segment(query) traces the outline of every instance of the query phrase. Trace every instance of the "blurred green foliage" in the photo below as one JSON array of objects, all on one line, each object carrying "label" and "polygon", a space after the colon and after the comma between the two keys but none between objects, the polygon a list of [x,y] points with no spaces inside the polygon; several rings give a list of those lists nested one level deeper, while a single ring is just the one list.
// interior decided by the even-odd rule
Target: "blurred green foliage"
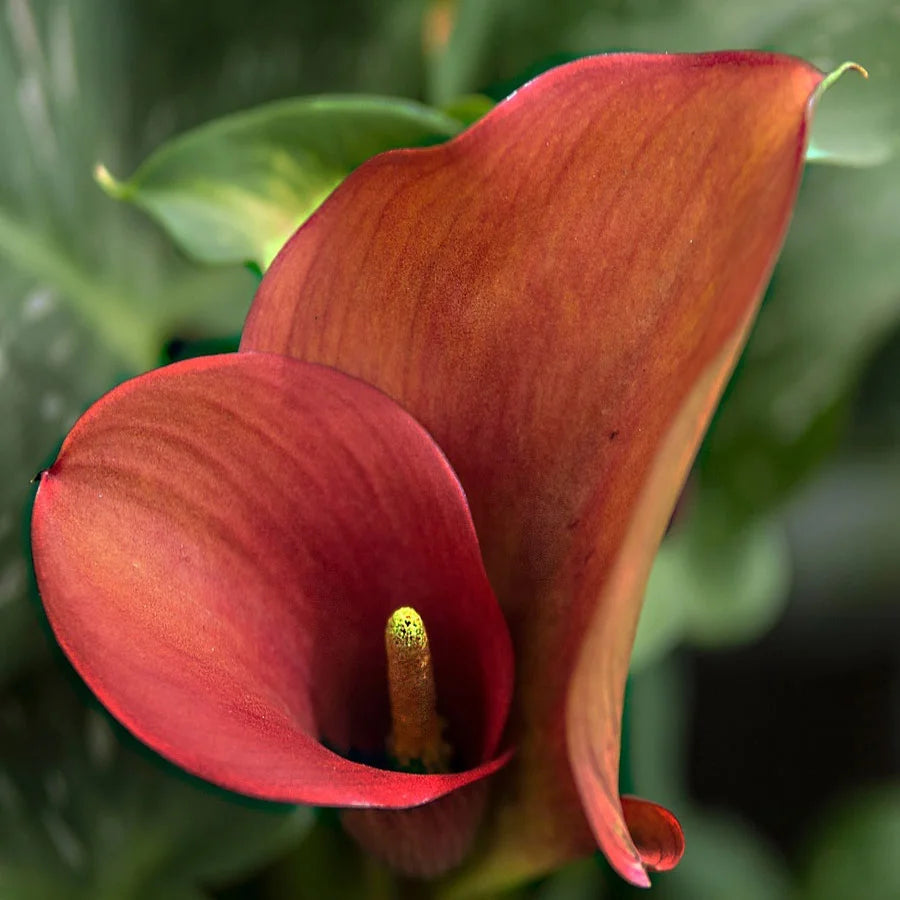
[{"label": "blurred green foliage", "polygon": [[803,883],[802,900],[842,900],[859,892],[861,881],[865,878],[865,895],[872,900],[890,900],[900,895],[900,862],[895,851],[900,839],[900,784],[894,783],[875,790],[870,788],[844,799],[821,824],[811,843],[808,864]]},{"label": "blurred green foliage", "polygon": [[28,679],[0,702],[0,810],[0,896],[22,900],[69,898],[81,900],[163,900],[172,896],[201,897],[200,886],[218,884],[250,871],[298,839],[313,821],[310,809],[256,805],[183,775],[122,733],[94,703],[87,707],[66,678],[52,673]]},{"label": "blurred green foliage", "polygon": [[[230,223],[248,245],[217,259],[270,261],[277,231],[287,234],[348,170],[379,149],[447,137],[489,108],[481,93],[496,97],[558,60],[608,50],[674,51],[753,47],[801,54],[826,70],[852,58],[869,68],[870,81],[846,75],[822,101],[809,158],[833,164],[808,170],[791,230],[754,334],[697,463],[689,490],[654,571],[639,634],[636,704],[651,712],[634,725],[637,786],[670,803],[681,799],[690,850],[680,871],[660,879],[663,898],[850,897],[862,873],[869,897],[897,896],[895,788],[837,812],[810,846],[807,872],[798,875],[744,822],[691,806],[679,773],[680,694],[666,695],[670,651],[681,643],[726,644],[756,638],[780,616],[792,576],[818,596],[895,596],[900,582],[896,537],[900,530],[898,377],[900,298],[900,16],[893,0],[556,0],[361,0],[189,3],[173,0],[6,0],[0,27],[0,400],[0,687],[0,897],[198,898],[204,889],[254,870],[304,834],[308,816],[248,808],[193,784],[141,753],[67,685],[68,672],[51,647],[31,583],[27,536],[30,478],[48,461],[77,415],[104,391],[180,347],[197,351],[239,331],[256,279],[240,265],[209,268],[190,263],[141,212],[104,196],[91,177],[96,162],[136,178],[119,188],[155,212],[193,254],[208,260],[207,243],[226,241],[210,222]],[[269,873],[265,896],[300,895],[308,860],[334,858],[320,824],[305,850]],[[600,867],[591,862],[533,889],[534,897],[593,897],[614,890]],[[331,102],[326,114],[300,98],[328,92],[409,99]],[[277,99],[283,102],[176,139],[199,124]],[[173,226],[172,202],[192,213]],[[353,896],[358,859],[341,895]],[[196,173],[208,176],[199,209]]]},{"label": "blurred green foliage", "polygon": [[736,528],[720,508],[705,498],[704,508],[691,511],[686,527],[676,528],[663,544],[652,569],[632,658],[632,671],[654,662],[684,640],[708,647],[750,640],[761,635],[778,620],[786,601],[790,580],[791,561],[784,528],[775,517],[759,517]]}]

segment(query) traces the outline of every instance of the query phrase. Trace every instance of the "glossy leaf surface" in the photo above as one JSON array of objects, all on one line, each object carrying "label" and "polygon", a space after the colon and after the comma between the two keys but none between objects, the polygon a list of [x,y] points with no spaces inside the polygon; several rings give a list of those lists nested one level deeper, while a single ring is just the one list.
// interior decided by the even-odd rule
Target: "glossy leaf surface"
[{"label": "glossy leaf surface", "polygon": [[185,134],[160,148],[126,182],[116,182],[102,166],[98,171],[99,183],[114,197],[134,203],[155,218],[190,256],[207,263],[242,263],[250,260],[265,268],[288,237],[350,171],[371,156],[391,148],[445,140],[462,129],[458,120],[412,101],[366,96],[333,96],[281,101],[220,119]]}]

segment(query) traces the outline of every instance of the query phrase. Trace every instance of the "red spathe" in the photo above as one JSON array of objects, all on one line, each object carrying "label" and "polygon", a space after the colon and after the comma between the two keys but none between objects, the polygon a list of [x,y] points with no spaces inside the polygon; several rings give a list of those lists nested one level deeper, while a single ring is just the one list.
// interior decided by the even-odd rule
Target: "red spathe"
[{"label": "red spathe", "polygon": [[[620,719],[630,651],[650,562],[691,461],[748,329],[785,234],[802,169],[811,97],[823,75],[801,60],[764,53],[730,52],[687,56],[616,55],[579,60],[533,80],[454,141],[437,147],[383,154],[355,171],[285,246],[262,282],[245,327],[241,348],[273,351],[334,366],[379,386],[422,422],[448,456],[467,494],[490,579],[513,633],[517,678],[511,735],[519,750],[494,798],[495,822],[482,839],[485,883],[546,870],[599,844],[617,870],[635,884],[649,884],[644,868],[659,858],[656,848],[645,859],[630,838],[617,792]],[[670,816],[659,816],[659,835],[669,834]]]},{"label": "red spathe", "polygon": [[[72,430],[52,467],[41,478],[33,514],[33,548],[38,581],[51,625],[73,664],[109,709],[140,738],[185,769],[226,787],[269,799],[325,805],[399,808],[422,804],[495,771],[506,759],[496,754],[512,690],[512,658],[507,629],[484,573],[465,499],[444,457],[420,426],[379,391],[333,370],[263,353],[195,359],[150,373],[117,388],[92,407]],[[415,776],[351,762],[322,744],[347,753],[382,754],[390,728],[383,639],[386,617],[402,604],[414,604],[429,627],[440,702],[461,771],[450,775]]]},{"label": "red spathe", "polygon": [[[678,822],[661,806],[617,795],[623,689],[647,572],[689,465],[745,338],[784,236],[800,178],[812,95],[822,74],[799,60],[768,54],[731,52],[693,56],[619,55],[582,60],[540,76],[448,145],[378,156],[352,174],[285,246],[262,282],[243,332],[242,354],[183,364],[142,377],[107,395],[76,426],[38,490],[32,531],[39,586],[59,641],[100,698],[138,735],[180,765],[230,788],[271,798],[347,806],[404,807],[426,802],[494,771],[512,692],[512,645],[517,676],[507,737],[518,753],[498,777],[476,867],[480,885],[541,873],[597,845],[632,884],[649,884],[646,870],[672,868],[684,849]],[[349,762],[319,742],[349,753],[379,751],[388,730],[381,633],[387,614],[402,604],[418,608],[432,637],[439,702],[463,771],[449,776],[407,776]]]}]

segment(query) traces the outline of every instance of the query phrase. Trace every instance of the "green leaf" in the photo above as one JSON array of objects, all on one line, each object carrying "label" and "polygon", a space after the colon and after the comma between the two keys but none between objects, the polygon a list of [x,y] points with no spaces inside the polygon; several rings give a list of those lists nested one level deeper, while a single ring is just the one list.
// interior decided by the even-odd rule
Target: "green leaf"
[{"label": "green leaf", "polygon": [[793,896],[791,879],[784,861],[752,827],[733,816],[705,811],[679,809],[679,815],[690,850],[676,869],[654,880],[654,895],[662,900],[788,900]]},{"label": "green leaf", "polygon": [[690,750],[690,692],[691,676],[682,656],[673,654],[629,677],[629,686],[630,762],[635,790],[642,796],[650,797],[678,814],[690,804],[688,783]]},{"label": "green leaf", "polygon": [[[84,706],[67,673],[53,670],[24,681],[0,700],[0,896],[94,900],[127,900],[167,896],[194,896],[188,889],[221,884],[252,871],[300,840],[313,818],[310,810],[252,803],[189,778],[140,746],[97,709]],[[17,894],[3,890],[15,885]]]},{"label": "green leaf", "polygon": [[684,580],[687,637],[692,643],[709,646],[738,643],[757,639],[776,623],[784,609],[790,585],[790,560],[785,534],[779,523],[770,519],[756,519],[735,533],[722,524],[705,521],[706,532],[685,555],[689,568],[680,570]]},{"label": "green leaf", "polygon": [[775,623],[783,610],[790,582],[790,564],[785,536],[780,526],[771,519],[754,520],[737,529],[714,513],[718,508],[714,503],[697,510],[664,541],[654,562],[646,593],[632,658],[632,670],[638,669],[657,659],[683,641],[704,645],[732,644],[756,639]]},{"label": "green leaf", "polygon": [[635,673],[658,661],[684,641],[687,629],[685,599],[690,589],[690,552],[684,541],[678,541],[668,536],[663,542],[654,560],[647,586],[631,657],[630,670]]},{"label": "green leaf", "polygon": [[336,810],[317,810],[316,821],[296,850],[285,856],[272,868],[266,880],[271,889],[264,895],[272,900],[287,898],[294,900],[353,900],[363,897],[367,900],[398,900],[403,895],[398,888],[397,876],[382,863],[362,851],[357,843],[343,830]]},{"label": "green leaf", "polygon": [[204,892],[189,886],[177,884],[175,885],[167,884],[162,886],[154,888],[145,892],[140,896],[139,900],[210,900],[210,895]]},{"label": "green leaf", "polygon": [[477,73],[484,61],[490,36],[505,0],[440,0],[431,4],[426,17],[425,38],[426,58],[428,65],[428,97],[437,105],[446,105],[457,97],[477,89]]},{"label": "green leaf", "polygon": [[102,166],[97,171],[98,181],[111,196],[134,203],[155,218],[187,253],[205,263],[241,263],[252,260],[265,269],[285,241],[352,169],[382,150],[448,139],[462,128],[456,119],[411,101],[362,96],[304,98],[277,102],[217,120],[174,139],[157,150],[127,182],[116,182]]},{"label": "green leaf", "polygon": [[31,577],[28,561],[27,511],[33,492],[31,479],[50,459],[63,436],[91,397],[99,396],[119,378],[120,370],[115,359],[66,307],[59,293],[41,281],[7,270],[0,280],[5,299],[0,305],[0,421],[6,422],[0,440],[0,470],[5,474],[0,484],[0,682],[48,646],[40,625],[41,616],[28,599]]},{"label": "green leaf", "polygon": [[490,97],[482,94],[468,94],[456,98],[443,107],[443,111],[467,127],[485,115],[494,107],[495,103]]},{"label": "green leaf", "polygon": [[833,812],[823,826],[813,848],[801,895],[804,900],[844,900],[851,897],[864,897],[868,900],[895,900],[900,894],[900,858],[896,852],[900,841],[900,784],[891,782],[845,802],[842,807]]},{"label": "green leaf", "polygon": [[[91,166],[100,153],[115,159],[127,157],[132,125],[122,75],[129,28],[109,28],[109,0],[82,0],[76,9],[62,0],[33,3],[9,0],[0,19],[0,106],[5,112],[0,138],[0,361],[0,470],[0,682],[47,647],[40,616],[28,599],[30,574],[27,532],[32,477],[46,463],[72,422],[89,404],[122,378],[155,364],[164,338],[176,332],[190,334],[196,330],[229,333],[239,328],[254,288],[252,275],[243,271],[208,271],[187,264],[139,213],[110,202],[91,180]],[[115,6],[125,19],[124,3]]]},{"label": "green leaf", "polygon": [[569,865],[541,882],[528,896],[533,900],[601,900],[613,894],[608,885],[609,876],[593,857]]},{"label": "green leaf", "polygon": [[808,614],[827,617],[849,604],[859,611],[895,602],[900,586],[900,559],[897,552],[897,536],[900,531],[900,441],[891,449],[873,453],[871,449],[852,455],[845,453],[794,499],[786,511],[794,562],[796,592],[800,600],[807,598],[815,608]]},{"label": "green leaf", "polygon": [[[784,860],[752,826],[733,815],[700,807],[692,800],[689,786],[692,676],[684,658],[672,656],[656,665],[648,667],[633,678],[630,705],[632,732],[632,758],[636,789],[643,796],[648,796],[672,809],[682,824],[687,846],[685,856],[674,871],[653,877],[653,896],[670,900],[793,900],[793,886]],[[634,888],[626,893],[628,897],[647,897]]]},{"label": "green leaf", "polygon": [[871,169],[821,167],[807,172],[787,242],[754,333],[702,451],[699,463],[701,489],[719,492],[738,520],[770,510],[819,464],[843,429],[845,402],[870,356],[900,319],[900,255],[896,250],[896,236],[900,231],[900,159]]}]

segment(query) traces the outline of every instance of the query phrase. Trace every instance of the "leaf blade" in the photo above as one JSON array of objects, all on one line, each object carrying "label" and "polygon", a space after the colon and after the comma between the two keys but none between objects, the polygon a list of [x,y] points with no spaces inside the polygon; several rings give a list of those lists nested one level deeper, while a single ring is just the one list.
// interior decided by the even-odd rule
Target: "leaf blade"
[{"label": "leaf blade", "polygon": [[343,178],[366,159],[386,149],[448,139],[462,128],[457,119],[412,101],[385,97],[336,95],[278,101],[216,120],[182,135],[155,151],[126,182],[118,182],[101,166],[95,171],[98,182],[110,196],[136,204],[158,221],[190,257],[212,264],[255,262],[265,269],[290,234],[308,217]]}]

